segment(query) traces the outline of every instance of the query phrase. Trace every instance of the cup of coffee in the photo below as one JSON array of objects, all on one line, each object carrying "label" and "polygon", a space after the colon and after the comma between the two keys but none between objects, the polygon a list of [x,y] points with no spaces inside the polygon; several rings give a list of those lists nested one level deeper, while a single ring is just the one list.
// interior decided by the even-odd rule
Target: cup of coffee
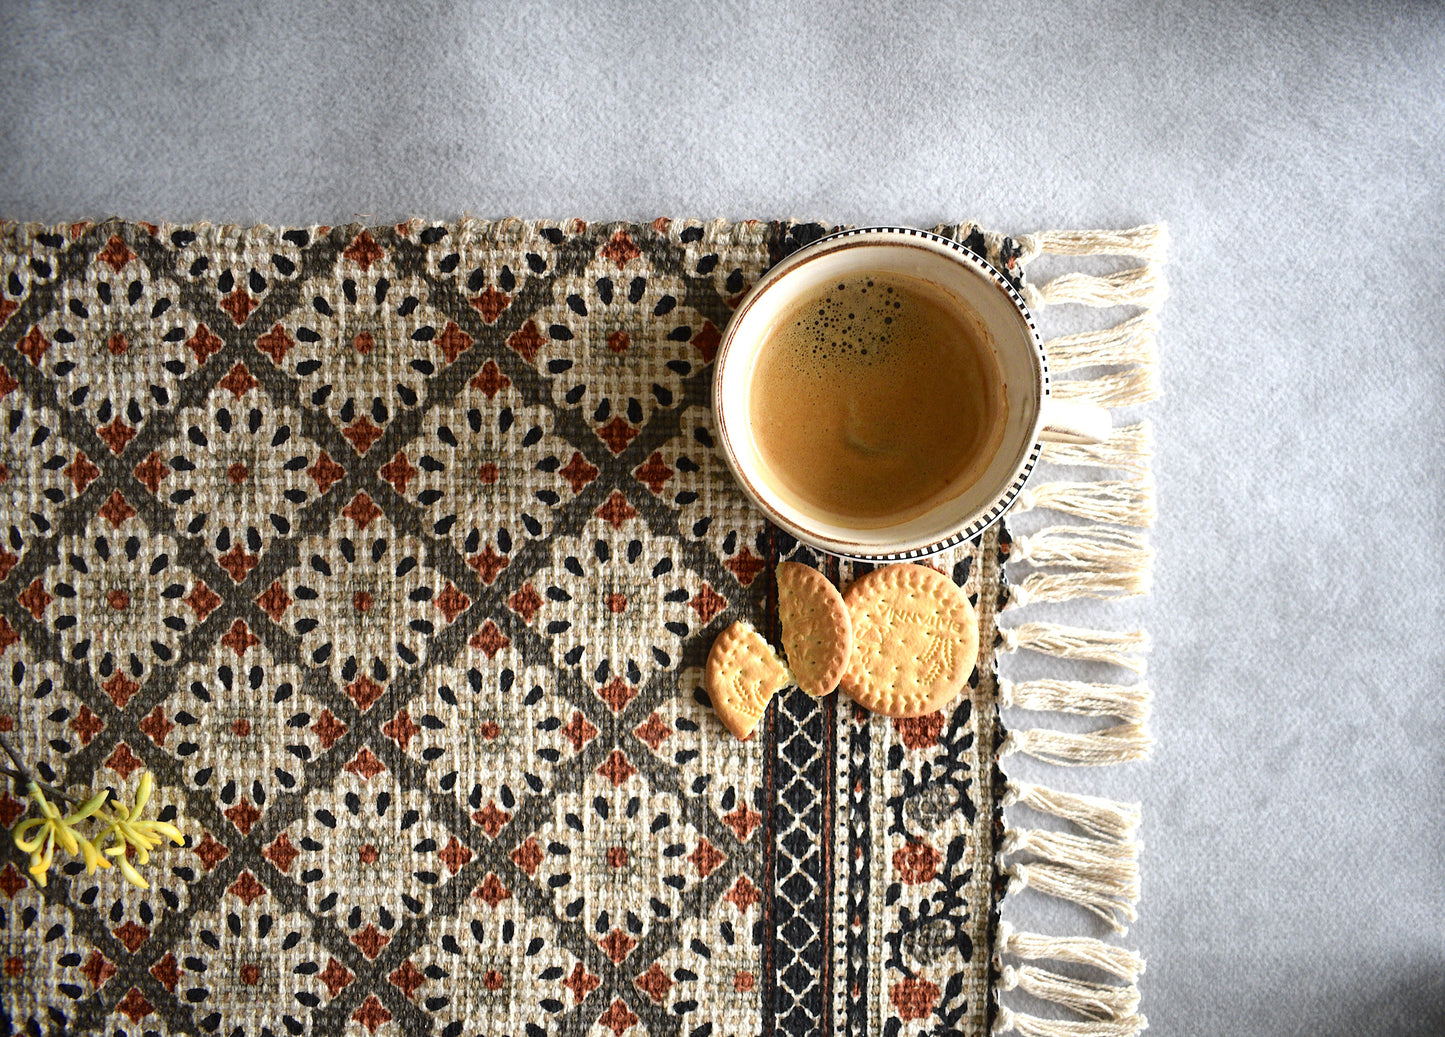
[{"label": "cup of coffee", "polygon": [[1028,308],[1014,287],[989,264],[952,239],[917,229],[882,227],[843,231],[815,241],[774,266],[743,298],[728,324],[714,362],[713,409],[723,453],[745,492],[772,522],[804,542],[845,558],[881,562],[922,557],[969,540],[999,518],[1019,494],[1038,459],[1042,439],[1093,443],[1109,436],[1111,418],[1101,407],[1052,399],[1046,356]]}]

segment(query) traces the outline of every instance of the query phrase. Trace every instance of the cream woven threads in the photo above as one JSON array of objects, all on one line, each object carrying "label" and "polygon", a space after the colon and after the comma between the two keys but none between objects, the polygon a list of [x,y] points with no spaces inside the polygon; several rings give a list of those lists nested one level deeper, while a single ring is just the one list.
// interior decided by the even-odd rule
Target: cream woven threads
[{"label": "cream woven threads", "polygon": [[1027,965],[1020,966],[1004,965],[1000,977],[1000,990],[1019,988],[1037,998],[1059,1004],[1081,1014],[1101,1019],[1115,1019],[1124,1018],[1136,1014],[1139,1002],[1139,993],[1136,987],[1094,983]]},{"label": "cream woven threads", "polygon": [[1052,566],[1081,570],[1104,570],[1143,571],[1152,566],[1154,553],[1141,533],[1132,529],[1121,529],[1106,525],[1068,526],[1047,527],[1030,536],[1015,538],[1009,560],[1015,562],[1029,562],[1036,566]]},{"label": "cream woven threads", "polygon": [[1146,569],[1139,571],[1121,572],[1033,573],[1012,588],[1012,604],[1017,607],[1039,602],[1059,602],[1082,598],[1111,599],[1145,594],[1151,589],[1152,578],[1150,571]]},{"label": "cream woven threads", "polygon": [[1078,256],[1103,255],[1120,255],[1131,256],[1150,262],[1163,262],[1166,258],[1171,241],[1166,224],[1146,224],[1123,230],[1054,230],[1024,235],[1016,239],[1021,252],[1021,260],[1026,263],[1043,253]]},{"label": "cream woven threads", "polygon": [[1068,821],[1098,839],[1117,842],[1127,842],[1133,838],[1141,821],[1139,804],[1129,804],[1098,797],[1087,796],[1044,787],[1026,782],[1011,782],[1008,786],[1003,801],[1005,806],[1019,803],[1039,812]]},{"label": "cream woven threads", "polygon": [[1077,516],[1095,522],[1108,522],[1139,527],[1152,526],[1157,516],[1155,501],[1155,485],[1152,476],[1146,475],[1134,480],[1112,480],[1089,482],[1055,482],[1026,487],[1020,494],[1015,505],[1015,510],[1022,511],[1043,508]]},{"label": "cream woven threads", "polygon": [[[1027,486],[1015,506],[1066,516],[1015,542],[1008,561],[1025,568],[1009,585],[1008,609],[1088,598],[1107,600],[1149,592],[1155,556],[1142,531],[1156,519],[1152,428],[1142,420],[1119,428],[1102,444],[1045,444],[1042,463],[1082,468],[1082,475]],[[1017,241],[1024,263],[1045,252],[1063,256],[1134,256],[1145,264],[1100,275],[1072,271],[1022,293],[1035,308],[1065,304],[1095,308],[1134,307],[1136,312],[1107,327],[1059,336],[1045,346],[1054,373],[1086,375],[1054,380],[1052,393],[1062,400],[1091,402],[1109,409],[1145,405],[1161,396],[1155,311],[1168,294],[1161,268],[1169,242],[1163,225],[1116,231],[1043,232]],[[1119,933],[1133,919],[1141,891],[1138,864],[1141,808],[1132,804],[1017,780],[1005,787],[1004,807],[1020,806],[1073,827],[1071,831],[1010,827],[1000,847],[1010,896],[1025,889],[1080,905]],[[1053,937],[1017,933],[1004,921],[996,932],[997,991],[1016,989],[1065,1009],[1077,1018],[1055,1019],[1020,1013],[1000,1003],[993,1029],[1033,1037],[1126,1037],[1146,1028],[1135,983],[1144,966],[1137,954],[1085,936]],[[1015,683],[999,677],[999,706],[1118,719],[1113,726],[1085,732],[1035,728],[1007,729],[998,754],[1024,753],[1051,765],[1077,767],[1120,763],[1145,757],[1153,743],[1146,726],[1152,696],[1148,686],[1047,678]],[[1055,659],[1112,665],[1143,675],[1149,642],[1145,632],[1074,627],[1039,619],[999,630],[999,650],[1026,649]],[[1121,986],[1035,964],[1002,961],[1006,955],[1092,969],[1125,981]]]},{"label": "cream woven threads", "polygon": [[1037,998],[1065,1007],[1087,1020],[1056,1020],[1015,1013],[1001,1004],[993,1032],[1014,1032],[1077,1037],[1094,1037],[1117,1033],[1137,1033],[1147,1027],[1147,1019],[1138,1014],[1139,994],[1136,984],[1145,966],[1138,954],[1091,937],[1056,937],[1016,931],[1007,921],[1000,921],[995,938],[996,960],[1008,956],[1031,962],[1046,961],[1088,969],[1122,981],[1122,985],[1091,981],[1034,965],[999,962],[999,991],[1021,989]]},{"label": "cream woven threads", "polygon": [[1058,937],[1017,931],[1008,921],[1000,921],[996,937],[996,952],[1000,955],[1010,955],[1029,960],[1048,960],[1092,968],[1130,983],[1136,982],[1145,969],[1145,962],[1137,953],[1091,937]]},{"label": "cream woven threads", "polygon": [[1060,400],[1091,402],[1109,408],[1125,407],[1151,402],[1162,396],[1162,387],[1156,366],[1133,368],[1103,375],[1090,379],[1057,381],[1053,382],[1053,395]]},{"label": "cream woven threads", "polygon": [[1152,312],[1144,311],[1112,327],[1070,334],[1049,340],[1044,347],[1052,373],[1064,373],[1088,367],[1132,364],[1157,365],[1157,342],[1158,322]]},{"label": "cream woven threads", "polygon": [[1153,428],[1149,422],[1144,421],[1116,428],[1112,436],[1104,443],[1088,444],[1044,443],[1040,461],[1055,465],[1121,469],[1139,475],[1146,473],[1152,465],[1154,445]]},{"label": "cream woven threads", "polygon": [[1142,759],[1150,752],[1153,742],[1152,736],[1143,724],[1121,724],[1097,732],[1079,733],[1042,729],[1028,729],[1008,732],[1000,749],[1000,756],[1005,757],[1017,752],[1060,766],[1102,766]]},{"label": "cream woven threads", "polygon": [[1034,711],[1057,712],[1087,716],[1111,716],[1127,721],[1142,722],[1148,718],[1152,705],[1152,691],[1144,684],[1121,685],[1054,679],[1044,679],[1017,683],[1001,677],[998,682],[1000,706]]},{"label": "cream woven threads", "polygon": [[1098,874],[1121,872],[1127,879],[1129,870],[1137,864],[1139,845],[1133,841],[1105,840],[1043,829],[1011,828],[1006,831],[1000,851],[1006,854],[1029,854],[1048,862],[1063,864],[1085,873]]},{"label": "cream woven threads", "polygon": [[1167,296],[1167,284],[1153,266],[1142,266],[1102,276],[1073,273],[1065,274],[1037,288],[1025,284],[1022,293],[1026,303],[1034,308],[1068,303],[1100,308],[1128,305],[1149,308],[1156,306]]},{"label": "cream woven threads", "polygon": [[1079,905],[1102,920],[1113,930],[1121,934],[1127,932],[1125,921],[1137,920],[1135,906],[1141,893],[1136,868],[1122,868],[1092,872],[1078,870],[1065,863],[1046,861],[1033,861],[1025,863],[1011,863],[1002,869],[1010,876],[1008,892],[1014,894],[1026,888]]},{"label": "cream woven threads", "polygon": [[1066,659],[1112,663],[1142,675],[1146,669],[1146,661],[1141,657],[1151,644],[1145,631],[1102,631],[1042,622],[1032,622],[999,630],[1002,651],[1026,649]]},{"label": "cream woven threads", "polygon": [[1013,1011],[1000,1005],[993,1029],[994,1033],[1016,1032],[1023,1037],[1134,1037],[1148,1027],[1147,1019],[1142,1015],[1136,1015],[1123,1019],[1077,1021],[1048,1019]]},{"label": "cream woven threads", "polygon": [[1035,571],[1011,588],[1010,607],[1020,607],[1037,602],[1055,602],[1087,597],[1106,599],[1147,593],[1151,586],[1154,555],[1139,532],[1102,525],[1079,526],[1061,526],[1047,527],[1034,535],[1015,539],[1009,560],[1068,570],[1064,573]]}]

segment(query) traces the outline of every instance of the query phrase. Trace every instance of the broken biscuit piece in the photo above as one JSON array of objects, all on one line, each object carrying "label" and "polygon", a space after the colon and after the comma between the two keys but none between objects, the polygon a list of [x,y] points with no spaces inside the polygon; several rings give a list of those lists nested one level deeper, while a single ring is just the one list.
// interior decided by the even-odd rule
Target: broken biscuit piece
[{"label": "broken biscuit piece", "polygon": [[814,697],[824,697],[835,690],[852,654],[854,637],[848,610],[841,595],[829,580],[818,570],[796,562],[782,562],[776,571],[782,639],[788,662],[799,687]]},{"label": "broken biscuit piece", "polygon": [[977,660],[978,628],[976,612],[963,591],[948,577],[925,566],[903,563],[874,570],[853,582],[844,595],[853,627],[855,647],[841,681],[842,690],[867,709],[890,717],[905,718],[926,715],[953,700],[964,688]]},{"label": "broken biscuit piece", "polygon": [[789,684],[790,678],[788,671],[766,640],[744,622],[738,621],[721,632],[713,644],[705,667],[704,687],[719,718],[735,737],[745,740],[750,736],[775,693]]}]

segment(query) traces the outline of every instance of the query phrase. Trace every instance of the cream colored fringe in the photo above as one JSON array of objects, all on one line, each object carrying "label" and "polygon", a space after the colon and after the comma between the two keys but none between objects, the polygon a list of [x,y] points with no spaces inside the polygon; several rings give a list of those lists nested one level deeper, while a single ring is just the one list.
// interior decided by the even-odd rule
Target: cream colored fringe
[{"label": "cream colored fringe", "polygon": [[1120,919],[1132,921],[1138,919],[1134,906],[1141,895],[1136,873],[1132,882],[1126,874],[1118,872],[1091,874],[1081,872],[1065,864],[1045,862],[1011,862],[1002,869],[1010,878],[1007,891],[1011,896],[1026,888],[1032,888],[1043,894],[1074,903],[1094,914],[1118,933],[1127,933],[1127,928]]},{"label": "cream colored fringe", "polygon": [[1142,404],[1159,398],[1162,393],[1156,366],[1133,368],[1087,380],[1054,381],[1051,394],[1058,399],[1092,402],[1107,408],[1114,408]]},{"label": "cream colored fringe", "polygon": [[1043,445],[1041,460],[1046,463],[1063,466],[1079,466],[1113,468],[1137,474],[1146,473],[1151,467],[1153,456],[1153,427],[1146,421],[1116,428],[1112,436],[1105,443],[1089,444],[1048,443]]},{"label": "cream colored fringe", "polygon": [[1058,255],[1128,255],[1150,262],[1162,262],[1166,258],[1169,241],[1167,226],[1163,224],[1153,224],[1120,231],[1048,231],[1019,237],[1015,240],[1021,251],[1021,261],[1026,263],[1045,252]]},{"label": "cream colored fringe", "polygon": [[1089,716],[1114,716],[1126,721],[1141,722],[1147,719],[1152,705],[1152,692],[1145,684],[1119,685],[1052,679],[1046,679],[1016,683],[1000,676],[998,683],[1000,706],[1036,711],[1047,711]]},{"label": "cream colored fringe", "polygon": [[1084,597],[1102,599],[1125,597],[1147,593],[1151,585],[1151,572],[1148,568],[1126,572],[1033,573],[1012,588],[1012,605],[1018,607],[1037,602],[1060,602]]},{"label": "cream colored fringe", "polygon": [[1146,311],[1111,328],[1087,331],[1058,337],[1047,342],[1044,347],[1050,369],[1055,373],[1064,373],[1088,367],[1130,364],[1157,365],[1156,337],[1159,325],[1153,314]]},{"label": "cream colored fringe", "polygon": [[[1155,555],[1142,530],[1156,519],[1152,428],[1141,421],[1121,426],[1101,445],[1046,444],[1040,458],[1047,464],[1114,471],[1103,478],[1045,482],[1027,487],[1014,507],[1071,516],[1014,541],[1009,561],[1028,567],[1010,586],[1009,608],[1086,598],[1111,599],[1149,592]],[[1017,239],[1023,264],[1044,253],[1066,256],[1134,256],[1145,265],[1098,276],[1071,271],[1037,287],[1025,286],[1024,297],[1032,307],[1073,304],[1099,308],[1133,306],[1138,311],[1108,328],[1062,336],[1045,344],[1051,367],[1058,374],[1104,369],[1090,377],[1055,380],[1051,391],[1061,399],[1092,402],[1110,409],[1142,405],[1160,397],[1156,310],[1168,293],[1160,269],[1169,239],[1162,225],[1120,231],[1048,232]],[[1084,833],[1010,827],[1000,847],[1010,894],[1028,889],[1078,904],[1120,933],[1137,915],[1140,806],[1020,781],[1005,787],[1004,807],[1021,805]],[[1033,1037],[1131,1037],[1146,1028],[1136,983],[1145,966],[1137,954],[1089,937],[1053,937],[1019,933],[1001,921],[997,934],[998,993],[1015,989],[1068,1010],[1079,1019],[1050,1019],[1016,1012],[999,1002],[993,1030]],[[1148,686],[1045,678],[1016,683],[1000,677],[998,688],[1001,707],[1116,719],[1114,726],[1083,732],[1028,728],[1008,731],[999,751],[1002,758],[1018,751],[1060,767],[1112,764],[1145,757],[1153,742],[1146,726],[1152,699]],[[1110,631],[1031,621],[1000,630],[1000,651],[1025,649],[1056,658],[1107,664],[1143,675],[1149,638],[1141,631]],[[1043,960],[1098,971],[1122,984],[1075,977],[1035,963]],[[1005,955],[1031,963],[1004,963]]]},{"label": "cream colored fringe", "polygon": [[1139,1014],[1116,1020],[1091,1020],[1083,1022],[1048,1019],[1014,1012],[1000,1004],[994,1027],[993,1033],[1017,1032],[1024,1037],[1134,1037],[1148,1027],[1146,1016]]},{"label": "cream colored fringe", "polygon": [[1000,757],[1019,752],[1059,766],[1098,766],[1143,759],[1152,748],[1152,737],[1145,726],[1140,724],[1125,724],[1090,733],[1079,733],[1040,729],[1009,731],[1000,750]]},{"label": "cream colored fringe", "polygon": [[1006,966],[1000,971],[1000,990],[1021,989],[1037,998],[1067,1007],[1080,1014],[1099,1019],[1114,1019],[1127,1018],[1138,1013],[1139,995],[1135,987],[1093,983],[1051,972],[1032,966]]},{"label": "cream colored fringe", "polygon": [[1033,572],[1011,589],[1011,608],[1038,602],[1058,602],[1082,597],[1111,598],[1148,593],[1152,580],[1153,552],[1138,532],[1101,525],[1049,527],[1032,536],[1015,539],[1009,560],[1072,570],[1065,573]]},{"label": "cream colored fringe", "polygon": [[997,929],[996,942],[998,953],[1034,961],[1049,960],[1092,968],[1133,984],[1145,970],[1145,963],[1138,954],[1090,937],[1052,937],[1016,931],[1007,921],[1001,921]]},{"label": "cream colored fringe", "polygon": [[1006,854],[1027,853],[1043,862],[1069,868],[1083,875],[1093,876],[1113,885],[1132,885],[1138,882],[1137,864],[1138,842],[1099,839],[1048,830],[1010,828],[1006,832],[1000,851]]},{"label": "cream colored fringe", "polygon": [[1112,632],[1091,630],[1050,623],[1033,622],[999,630],[1002,651],[1011,651],[1022,648],[1065,659],[1112,663],[1143,675],[1146,669],[1146,661],[1135,654],[1148,650],[1149,636],[1143,631]]},{"label": "cream colored fringe", "polygon": [[1019,512],[1035,509],[1048,509],[1099,522],[1109,522],[1143,527],[1152,525],[1156,517],[1154,494],[1155,486],[1152,476],[1146,474],[1138,479],[1085,482],[1056,482],[1024,487],[1013,508]]},{"label": "cream colored fringe", "polygon": [[1119,932],[1127,931],[1118,918],[1136,919],[1133,905],[1139,900],[1140,888],[1137,858],[1139,846],[1136,841],[1108,841],[1049,831],[1029,829],[1008,829],[999,851],[1004,856],[1027,855],[1027,861],[1014,861],[1004,869],[1011,874],[1010,891],[1028,887],[1077,904],[1093,913]]},{"label": "cream colored fringe", "polygon": [[1152,565],[1154,554],[1138,531],[1096,524],[1085,526],[1053,526],[1027,537],[1019,537],[1014,540],[1009,558],[1011,562],[1030,562],[1036,566],[1057,566],[1071,569],[1090,570],[1103,569],[1122,572],[1147,571]]},{"label": "cream colored fringe", "polygon": [[1127,804],[1101,798],[1069,793],[1024,782],[1013,782],[1008,785],[1002,801],[1005,807],[1018,803],[1040,812],[1071,822],[1083,830],[1100,839],[1124,842],[1131,840],[1141,821],[1139,804]]},{"label": "cream colored fringe", "polygon": [[1128,305],[1150,308],[1159,305],[1167,295],[1167,284],[1153,267],[1143,266],[1099,276],[1076,273],[1065,274],[1036,288],[1025,284],[1022,293],[1026,302],[1034,308],[1067,303],[1100,308]]}]

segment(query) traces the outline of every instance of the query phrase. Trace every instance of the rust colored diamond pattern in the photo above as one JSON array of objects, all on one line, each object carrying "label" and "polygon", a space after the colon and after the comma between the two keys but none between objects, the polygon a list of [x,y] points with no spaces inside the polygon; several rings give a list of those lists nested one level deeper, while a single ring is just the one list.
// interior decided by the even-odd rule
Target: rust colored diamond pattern
[{"label": "rust colored diamond pattern", "polygon": [[[700,682],[713,636],[739,617],[776,637],[770,568],[786,556],[825,565],[746,507],[716,449],[708,408],[711,363],[730,312],[770,263],[826,231],[817,224],[651,224],[518,223],[249,230],[122,223],[0,228],[0,481],[8,483],[0,531],[0,726],[23,744],[43,778],[61,785],[121,787],[151,769],[158,802],[178,806],[188,844],[155,855],[146,892],[68,864],[36,891],[8,839],[0,872],[5,1022],[16,1031],[247,1034],[543,1034],[926,1033],[985,1020],[991,865],[972,846],[979,803],[975,708],[895,724],[795,692],[783,695],[756,737],[739,744],[716,723]],[[1009,270],[1011,243],[965,226],[948,229]],[[983,549],[969,546],[941,561],[976,595]],[[25,805],[5,794],[0,819],[12,826]]]}]

